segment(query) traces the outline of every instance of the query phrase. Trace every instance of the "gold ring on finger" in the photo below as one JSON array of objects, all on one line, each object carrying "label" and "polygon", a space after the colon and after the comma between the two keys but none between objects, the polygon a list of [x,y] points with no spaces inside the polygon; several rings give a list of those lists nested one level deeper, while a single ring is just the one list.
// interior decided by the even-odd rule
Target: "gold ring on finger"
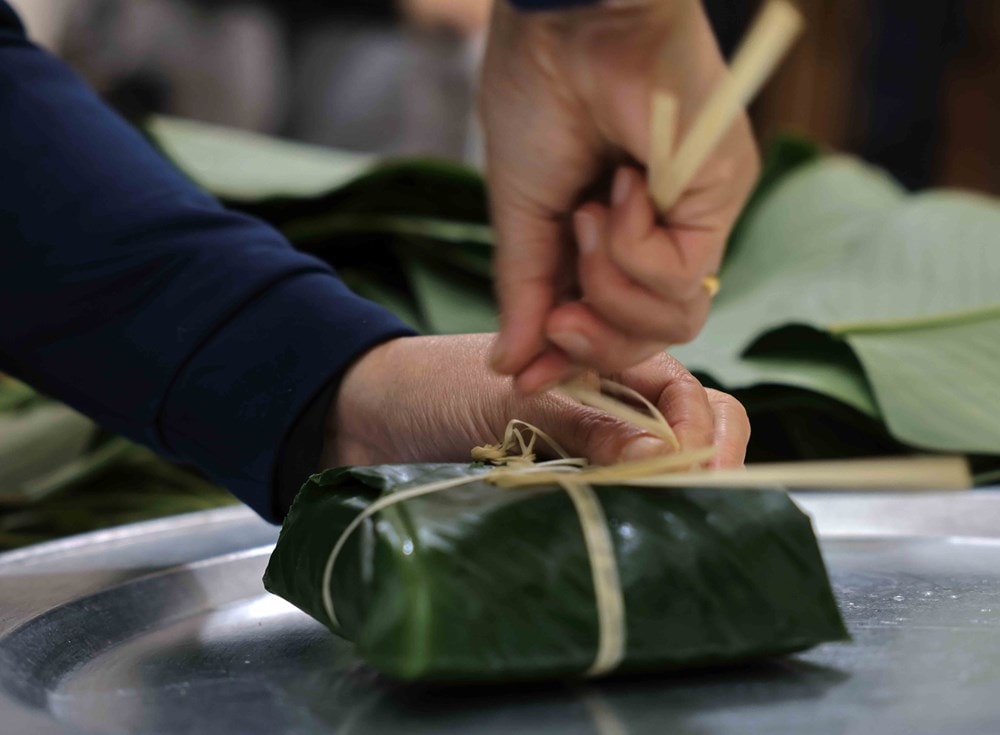
[{"label": "gold ring on finger", "polygon": [[721,283],[719,277],[715,274],[704,277],[702,283],[710,297],[715,297],[721,289]]}]

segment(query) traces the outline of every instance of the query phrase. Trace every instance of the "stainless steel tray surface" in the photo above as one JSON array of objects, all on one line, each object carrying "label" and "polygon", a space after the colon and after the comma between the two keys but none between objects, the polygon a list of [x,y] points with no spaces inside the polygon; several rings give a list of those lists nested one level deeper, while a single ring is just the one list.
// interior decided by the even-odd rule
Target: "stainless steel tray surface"
[{"label": "stainless steel tray surface", "polygon": [[348,645],[284,602],[263,592],[260,579],[277,531],[241,508],[213,511],[83,536],[0,556],[0,735],[107,733],[275,735],[281,733],[533,734],[758,733],[1000,733],[1000,492],[984,491],[959,495],[801,495],[796,499],[812,514],[853,642],[820,647],[803,655],[721,670],[604,682],[504,688],[429,688],[394,684],[376,676],[359,662]]}]

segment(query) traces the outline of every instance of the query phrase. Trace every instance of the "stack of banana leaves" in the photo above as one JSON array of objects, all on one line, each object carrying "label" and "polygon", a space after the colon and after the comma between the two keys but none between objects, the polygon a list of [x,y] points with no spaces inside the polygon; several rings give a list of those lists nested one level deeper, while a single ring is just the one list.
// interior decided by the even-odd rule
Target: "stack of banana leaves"
[{"label": "stack of banana leaves", "polygon": [[[722,286],[705,329],[693,343],[670,350],[707,384],[733,393],[746,404],[754,424],[750,460],[771,461],[936,452],[968,454],[981,484],[1000,478],[1000,201],[971,193],[944,190],[910,194],[882,171],[847,156],[828,155],[802,139],[784,138],[769,146],[761,179],[732,236],[721,275]],[[471,169],[430,161],[384,162],[161,118],[149,128],[162,150],[204,187],[234,206],[262,217],[281,229],[298,247],[332,262],[356,292],[385,305],[427,334],[492,331],[498,324],[490,279],[491,238],[483,179]]]},{"label": "stack of banana leaves", "polygon": [[[786,139],[771,146],[760,183],[733,234],[721,276],[723,285],[705,330],[694,343],[672,350],[707,384],[733,392],[746,404],[754,424],[751,460],[782,460],[934,452],[968,454],[981,484],[1000,479],[1000,202],[968,193],[939,191],[910,195],[879,170],[847,157],[825,155],[805,141]],[[270,221],[299,248],[329,260],[357,293],[383,304],[426,334],[492,331],[498,324],[490,281],[491,239],[483,181],[476,171],[429,160],[383,161],[184,121],[158,118],[147,126],[152,141],[197,183],[234,207]],[[8,548],[113,524],[230,503],[233,498],[193,473],[174,467],[10,378],[0,378],[0,548]]]}]

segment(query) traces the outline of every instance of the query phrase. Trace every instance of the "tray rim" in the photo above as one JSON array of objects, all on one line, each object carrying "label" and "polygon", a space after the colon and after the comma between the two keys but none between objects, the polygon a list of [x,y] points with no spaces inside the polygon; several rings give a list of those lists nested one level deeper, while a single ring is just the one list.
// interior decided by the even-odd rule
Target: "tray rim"
[{"label": "tray rim", "polygon": [[39,560],[47,557],[138,538],[143,539],[172,532],[225,524],[261,520],[249,507],[237,505],[180,514],[115,526],[65,537],[6,551],[0,553],[0,576],[4,569]]},{"label": "tray rim", "polygon": [[[145,540],[158,535],[219,525],[247,523],[268,523],[244,504],[223,507],[175,515],[111,527],[69,536],[0,553],[0,577],[5,569],[76,551],[137,539]],[[945,500],[949,503],[995,504],[997,513],[1000,517],[1000,485],[965,491],[904,491],[888,492],[878,491],[832,492],[806,490],[790,492],[792,499],[811,516],[810,508],[816,502],[823,504],[847,504],[853,501],[862,503],[875,501],[893,504],[899,503],[904,505],[936,502]],[[930,534],[934,536],[963,536],[963,534],[953,533]],[[829,534],[817,533],[821,539]],[[996,534],[1000,538],[1000,524]],[[886,534],[896,536],[909,534]],[[275,535],[279,527],[275,525]],[[835,534],[839,539],[843,534]]]}]

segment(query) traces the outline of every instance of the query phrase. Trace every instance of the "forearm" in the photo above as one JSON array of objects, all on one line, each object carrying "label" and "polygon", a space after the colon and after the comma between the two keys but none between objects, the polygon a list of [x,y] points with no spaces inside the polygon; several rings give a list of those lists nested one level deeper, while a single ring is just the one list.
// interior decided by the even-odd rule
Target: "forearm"
[{"label": "forearm", "polygon": [[98,100],[67,68],[28,42],[8,7],[0,2],[0,210],[0,368],[77,407],[111,429],[143,443],[176,460],[197,465],[264,515],[274,515],[274,476],[286,438],[312,400],[372,345],[409,331],[389,313],[352,295],[324,263],[295,251],[276,231],[256,220],[229,211],[197,189],[167,163],[139,135]]}]

